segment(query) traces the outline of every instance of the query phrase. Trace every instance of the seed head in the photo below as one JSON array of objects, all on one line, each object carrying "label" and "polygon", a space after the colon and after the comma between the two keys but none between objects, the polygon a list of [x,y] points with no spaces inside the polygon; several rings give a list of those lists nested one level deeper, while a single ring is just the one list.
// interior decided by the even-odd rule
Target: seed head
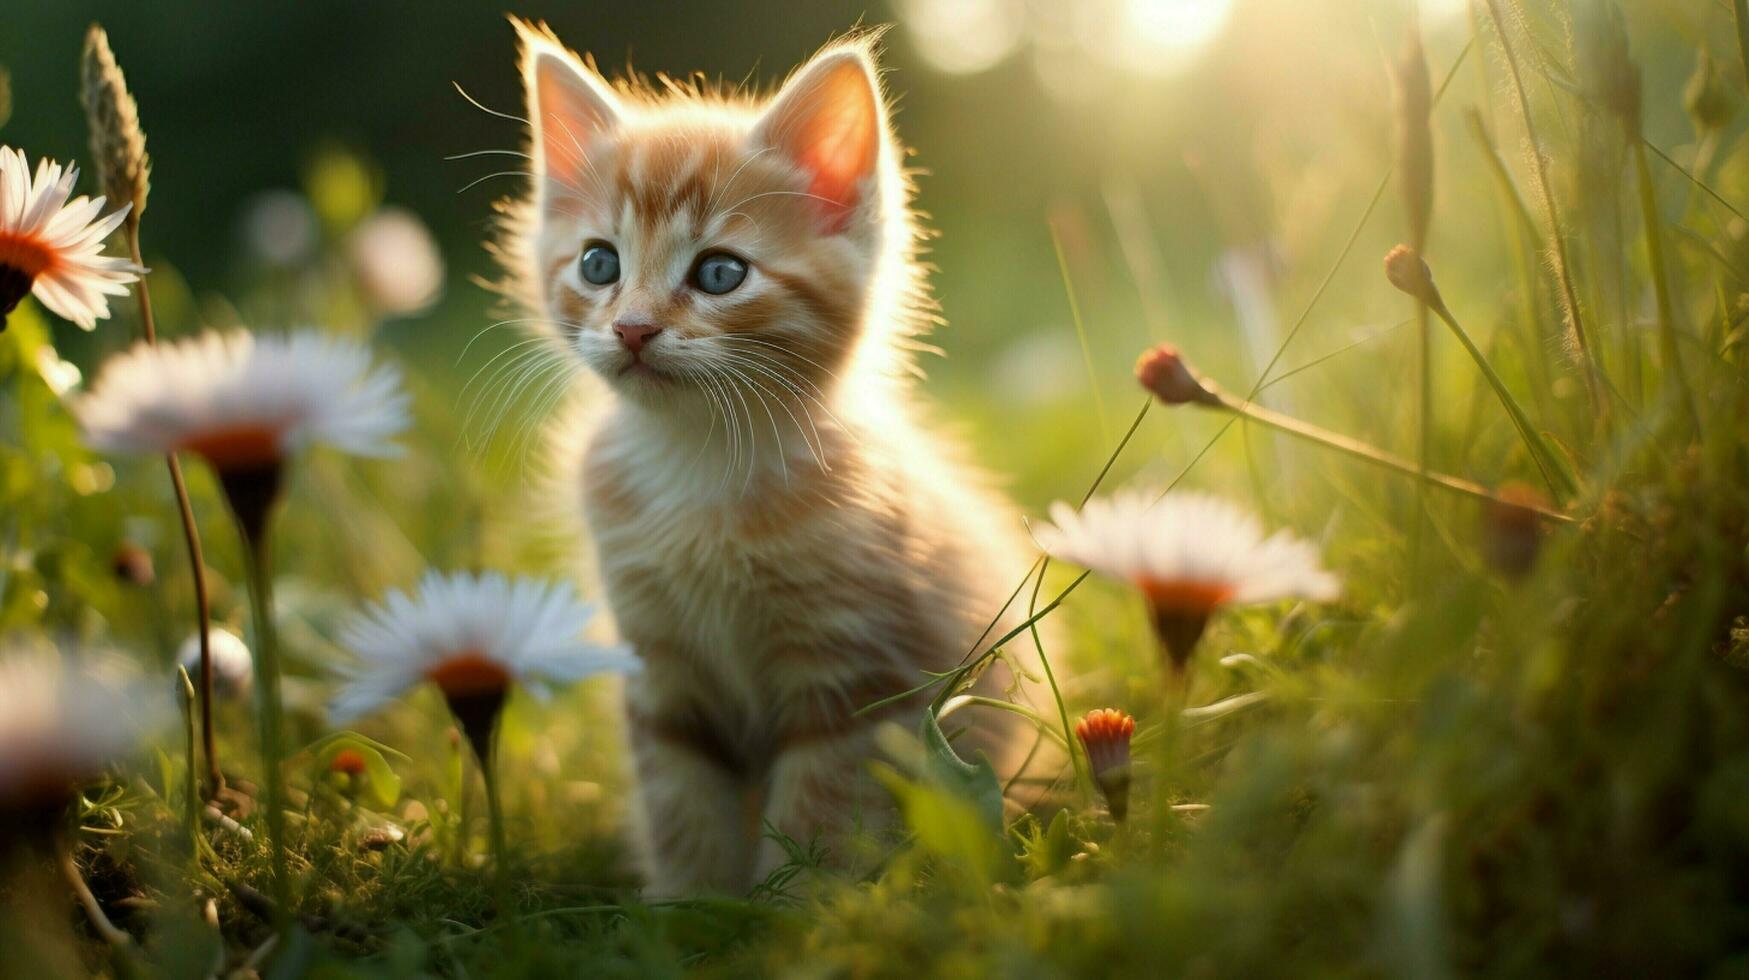
[{"label": "seed head", "polygon": [[82,98],[89,127],[91,150],[104,196],[114,205],[132,204],[129,220],[137,222],[145,207],[149,188],[150,161],[145,149],[145,138],[139,122],[137,103],[127,87],[125,77],[110,48],[105,31],[94,23],[87,32],[82,63]]},{"label": "seed head", "polygon": [[1432,100],[1430,79],[1426,60],[1418,30],[1412,24],[1407,32],[1402,50],[1393,66],[1393,90],[1395,94],[1398,180],[1412,245],[1419,250],[1425,246],[1431,213],[1434,181],[1434,160],[1431,130],[1429,122]]}]

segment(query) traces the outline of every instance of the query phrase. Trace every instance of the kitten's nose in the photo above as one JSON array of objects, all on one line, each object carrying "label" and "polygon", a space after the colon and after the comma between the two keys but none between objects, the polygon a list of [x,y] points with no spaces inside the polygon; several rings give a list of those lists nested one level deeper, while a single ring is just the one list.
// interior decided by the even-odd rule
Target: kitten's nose
[{"label": "kitten's nose", "polygon": [[662,331],[662,327],[652,323],[642,322],[621,322],[614,322],[613,329],[623,345],[634,354],[640,352],[647,341]]}]

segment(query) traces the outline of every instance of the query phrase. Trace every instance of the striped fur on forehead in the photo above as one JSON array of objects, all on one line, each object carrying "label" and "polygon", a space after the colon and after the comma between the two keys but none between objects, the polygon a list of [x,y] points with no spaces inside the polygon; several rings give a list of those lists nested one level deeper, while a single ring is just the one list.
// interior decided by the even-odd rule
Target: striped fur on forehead
[{"label": "striped fur on forehead", "polygon": [[[777,289],[835,336],[857,331],[864,338],[857,364],[886,379],[914,375],[913,352],[926,347],[915,340],[935,322],[935,305],[924,284],[919,258],[923,236],[910,205],[913,174],[903,166],[904,150],[890,131],[885,134],[878,184],[879,245],[865,270],[867,302],[849,296],[851,277],[821,254],[828,245],[807,227],[794,169],[774,153],[750,144],[749,135],[780,85],[762,88],[693,76],[646,76],[629,70],[605,80],[626,112],[610,153],[591,164],[590,191],[607,194],[613,218],[646,242],[674,235],[698,242],[753,235],[782,254],[772,265]],[[525,196],[499,202],[499,231],[491,248],[506,273],[497,284],[501,293],[535,319],[576,323],[586,319],[595,303],[554,287],[558,277],[577,258],[584,243],[556,235],[544,241],[539,199],[540,163],[532,159],[537,135],[529,128],[532,179]],[[525,65],[537,50],[560,50],[585,70],[596,71],[594,59],[570,53],[546,26],[515,21]],[[771,299],[736,304],[732,298],[720,304],[722,331],[741,332],[774,316]],[[826,51],[852,45],[872,52],[880,32],[860,31],[831,42]],[[546,323],[539,330],[564,341],[564,327]]]}]

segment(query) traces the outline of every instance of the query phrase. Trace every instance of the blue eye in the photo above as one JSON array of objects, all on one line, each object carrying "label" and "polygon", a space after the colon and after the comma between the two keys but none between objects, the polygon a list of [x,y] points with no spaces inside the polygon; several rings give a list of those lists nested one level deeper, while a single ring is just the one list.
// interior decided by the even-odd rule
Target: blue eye
[{"label": "blue eye", "polygon": [[604,244],[594,244],[585,249],[580,260],[580,271],[584,280],[594,285],[606,285],[618,281],[620,274],[620,263],[618,254],[611,246]]},{"label": "blue eye", "polygon": [[706,293],[719,295],[734,291],[744,280],[748,270],[746,262],[730,253],[717,252],[706,255],[700,259],[695,267],[692,278],[695,287]]}]

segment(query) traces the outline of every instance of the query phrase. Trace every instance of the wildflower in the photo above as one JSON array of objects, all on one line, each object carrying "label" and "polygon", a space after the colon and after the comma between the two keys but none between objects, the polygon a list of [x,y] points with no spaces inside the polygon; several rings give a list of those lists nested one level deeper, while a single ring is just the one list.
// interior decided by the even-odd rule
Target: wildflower
[{"label": "wildflower", "polygon": [[1052,525],[1041,526],[1035,534],[1042,548],[1051,556],[1133,584],[1147,599],[1157,633],[1175,675],[1181,676],[1212,614],[1226,605],[1268,602],[1293,596],[1326,601],[1338,593],[1338,580],[1320,566],[1316,548],[1284,530],[1266,538],[1257,519],[1217,497],[1195,493],[1174,493],[1156,500],[1135,490],[1091,501],[1078,511],[1062,501],[1051,506]]},{"label": "wildflower", "polygon": [[[239,700],[247,696],[252,686],[254,670],[253,657],[247,645],[234,632],[213,625],[209,631],[209,648],[214,676],[214,694],[222,700]],[[178,662],[192,677],[199,677],[201,655],[200,637],[197,633],[188,637],[179,649]]]},{"label": "wildflower", "polygon": [[106,32],[94,23],[87,32],[82,60],[82,98],[89,127],[91,148],[102,188],[109,200],[131,203],[130,218],[137,222],[145,209],[149,185],[150,161],[145,149],[145,137],[140,125],[136,100],[128,90],[125,77],[110,48]]},{"label": "wildflower", "polygon": [[80,785],[99,776],[111,762],[133,750],[151,716],[143,713],[148,701],[131,697],[124,688],[37,652],[9,651],[0,656],[0,842],[24,841],[51,832]]},{"label": "wildflower", "polygon": [[417,312],[431,305],[439,296],[443,282],[444,266],[443,258],[431,233],[413,213],[401,208],[382,208],[352,233],[348,245],[348,253],[355,278],[370,309],[380,316],[402,316]]},{"label": "wildflower", "polygon": [[399,372],[389,365],[372,367],[369,349],[355,341],[304,330],[279,337],[238,332],[215,333],[155,346],[142,343],[103,364],[90,391],[75,407],[90,445],[101,450],[134,453],[195,452],[214,467],[247,537],[257,541],[278,493],[284,463],[296,450],[322,442],[362,456],[387,456],[397,451],[389,440],[408,424],[407,397],[401,388]]},{"label": "wildflower", "polygon": [[1085,748],[1095,781],[1106,801],[1113,818],[1120,822],[1125,820],[1131,779],[1130,744],[1136,726],[1133,718],[1121,710],[1105,708],[1091,711],[1075,724],[1074,732]]},{"label": "wildflower", "polygon": [[1213,384],[1202,378],[1186,363],[1176,347],[1169,344],[1160,344],[1143,352],[1136,361],[1135,376],[1142,386],[1168,405],[1193,404],[1221,406],[1221,400]]},{"label": "wildflower", "polygon": [[342,628],[341,643],[360,657],[331,706],[341,721],[375,710],[426,680],[437,686],[483,765],[489,759],[492,734],[512,682],[530,685],[538,692],[545,682],[573,682],[599,673],[633,671],[639,663],[623,648],[599,646],[581,639],[596,610],[579,600],[572,586],[533,579],[512,579],[498,573],[444,575],[432,571],[423,578],[413,596],[397,589]]},{"label": "wildflower", "polygon": [[33,294],[49,310],[88,331],[110,314],[106,295],[123,295],[145,270],[126,259],[101,255],[104,241],[127,216],[128,206],[100,218],[105,198],[71,197],[78,170],[40,159],[33,178],[23,152],[0,145],[0,328],[26,294]]}]

